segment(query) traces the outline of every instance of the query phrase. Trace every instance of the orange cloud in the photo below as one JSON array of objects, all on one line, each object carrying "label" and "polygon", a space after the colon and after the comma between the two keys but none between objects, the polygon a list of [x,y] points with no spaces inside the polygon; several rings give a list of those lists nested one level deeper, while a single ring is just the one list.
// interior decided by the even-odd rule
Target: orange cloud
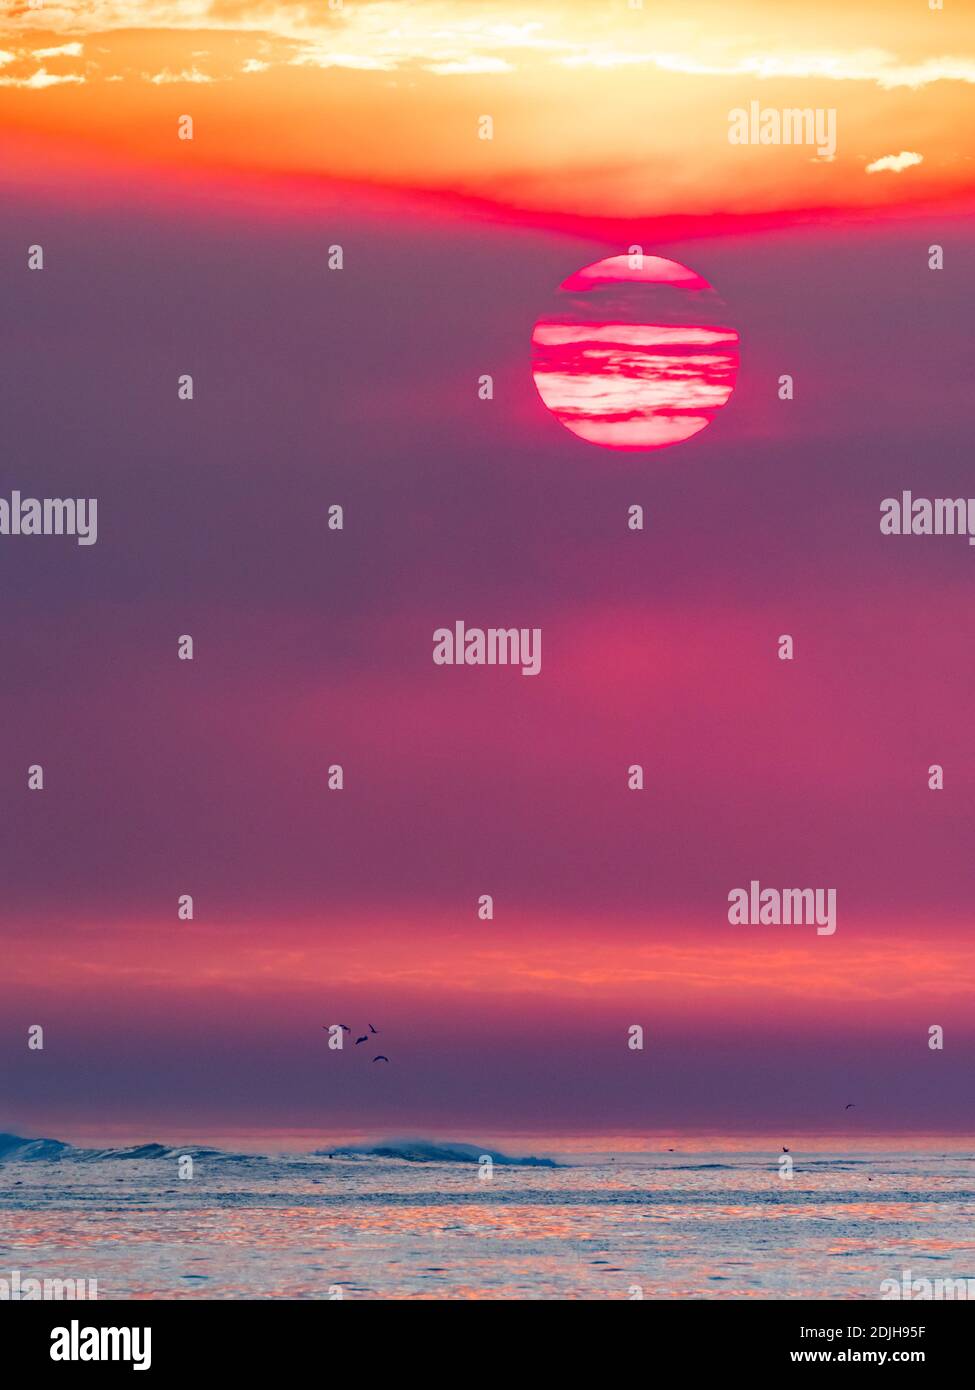
[{"label": "orange cloud", "polygon": [[[885,7],[881,47],[875,7],[830,7],[829,24],[758,2],[731,12],[702,0],[666,14],[551,0],[496,0],[477,9],[444,0],[377,0],[336,9],[299,3],[95,0],[84,8],[46,5],[43,32],[33,28],[39,12],[22,7],[0,27],[0,108],[13,129],[120,156],[134,164],[294,174],[461,194],[516,208],[629,217],[669,213],[756,212],[787,208],[876,206],[905,195],[888,180],[864,180],[864,166],[889,140],[924,154],[924,168],[913,171],[910,193],[916,200],[956,199],[970,188],[975,87],[975,20],[963,14],[919,14],[917,6]],[[838,158],[827,165],[806,148],[735,148],[727,143],[728,111],[757,97],[767,106],[838,109]],[[195,116],[194,142],[176,142],[175,119],[185,110]],[[479,140],[476,120],[484,113],[494,118],[494,139]]]}]

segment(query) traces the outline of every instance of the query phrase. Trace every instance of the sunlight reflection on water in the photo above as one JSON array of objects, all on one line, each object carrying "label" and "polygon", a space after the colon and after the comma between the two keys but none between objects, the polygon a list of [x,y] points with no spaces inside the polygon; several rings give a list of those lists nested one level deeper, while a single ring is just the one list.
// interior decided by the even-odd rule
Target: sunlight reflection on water
[{"label": "sunlight reflection on water", "polygon": [[975,1278],[975,1167],[966,1155],[874,1155],[857,1159],[819,1154],[784,1182],[768,1154],[668,1155],[549,1169],[495,1167],[491,1181],[479,1179],[476,1165],[293,1156],[266,1160],[223,1157],[198,1160],[192,1181],[176,1181],[173,1163],[165,1160],[6,1163],[0,1203],[0,1269],[20,1269],[23,1275],[97,1278],[101,1297],[327,1297],[336,1284],[350,1297],[469,1298],[627,1298],[634,1284],[648,1297],[878,1298],[881,1281],[911,1267],[915,1276]]}]

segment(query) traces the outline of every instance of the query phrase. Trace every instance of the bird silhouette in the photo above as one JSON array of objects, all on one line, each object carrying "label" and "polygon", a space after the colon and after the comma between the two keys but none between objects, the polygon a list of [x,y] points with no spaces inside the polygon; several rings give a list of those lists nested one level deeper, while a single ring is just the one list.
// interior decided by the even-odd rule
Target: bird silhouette
[{"label": "bird silhouette", "polygon": [[367,1035],[363,1035],[356,1039],[355,1045],[359,1045],[369,1040]]},{"label": "bird silhouette", "polygon": [[373,1062],[377,1062],[381,1061],[389,1063],[388,1057],[382,1055],[378,1055],[373,1058]]},{"label": "bird silhouette", "polygon": [[370,1023],[368,1026],[371,1034],[377,1034],[378,1030]]},{"label": "bird silhouette", "polygon": [[[349,1026],[343,1024],[339,1024],[340,1029],[347,1033],[351,1033],[351,1030]],[[323,1030],[328,1031],[335,1025],[322,1025]]]},{"label": "bird silhouette", "polygon": [[782,1148],[782,1152],[785,1153],[789,1153],[790,1151],[788,1147],[784,1146]]},{"label": "bird silhouette", "polygon": [[846,1111],[847,1110],[851,1108],[855,1108],[855,1103],[849,1103],[844,1107]]}]

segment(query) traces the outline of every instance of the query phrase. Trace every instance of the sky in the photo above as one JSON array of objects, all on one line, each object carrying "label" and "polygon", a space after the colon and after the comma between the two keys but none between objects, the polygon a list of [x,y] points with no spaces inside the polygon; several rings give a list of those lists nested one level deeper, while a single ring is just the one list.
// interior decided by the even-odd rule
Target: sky
[{"label": "sky", "polygon": [[[286,4],[95,1],[0,11],[0,320],[3,495],[98,497],[98,540],[0,536],[0,866],[0,1129],[61,1137],[204,1138],[219,1134],[432,1134],[485,1141],[501,1136],[970,1134],[972,1019],[973,550],[960,538],[881,536],[880,501],[894,495],[961,497],[970,492],[975,22],[963,5],[746,6],[537,3]],[[614,449],[568,430],[538,397],[531,341],[578,270],[636,247],[691,269],[720,296],[720,326],[738,335],[735,391],[695,436],[659,449]],[[434,665],[432,633],[455,623],[542,628],[543,671]],[[728,892],[750,883],[836,889],[838,929],[729,924]],[[729,111],[760,106],[836,109],[836,158],[802,146],[729,144]],[[330,1051],[322,1025],[376,1026],[388,1067],[353,1045]],[[181,373],[194,375],[194,400],[177,399]],[[194,637],[193,662],[176,659],[181,634]],[[794,636],[795,660],[778,660],[780,635]],[[194,921],[176,918],[183,893],[194,895]]]}]

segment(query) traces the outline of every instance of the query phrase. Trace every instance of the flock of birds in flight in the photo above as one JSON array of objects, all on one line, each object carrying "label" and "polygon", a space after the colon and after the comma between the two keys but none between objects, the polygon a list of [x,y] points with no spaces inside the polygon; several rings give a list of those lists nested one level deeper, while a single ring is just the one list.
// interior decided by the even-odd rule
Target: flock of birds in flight
[{"label": "flock of birds in flight", "polygon": [[[355,1047],[369,1041],[371,1035],[378,1035],[378,1030],[369,1022],[368,1026],[369,1032],[355,1039]],[[373,1062],[389,1062],[389,1058],[383,1054],[378,1054],[373,1058]],[[339,1026],[343,1031],[351,1036],[352,1029],[347,1025],[341,1023]],[[855,1108],[855,1103],[846,1103],[844,1110]],[[787,1146],[782,1146],[782,1152],[787,1153],[791,1152]],[[325,1031],[329,1031],[329,1025],[321,1025]],[[672,1148],[666,1152],[675,1152]]]},{"label": "flock of birds in flight", "polygon": [[[355,1039],[355,1047],[369,1041],[371,1035],[378,1035],[378,1030],[369,1022],[368,1026],[369,1032]],[[373,1058],[373,1062],[389,1062],[389,1058],[383,1054],[378,1054]],[[347,1025],[341,1023],[339,1026],[343,1031],[351,1036],[352,1029]],[[844,1110],[855,1108],[855,1103],[846,1103]],[[791,1152],[787,1146],[782,1146],[782,1152],[787,1153]],[[329,1025],[321,1025],[325,1031],[329,1031]],[[675,1152],[672,1148],[666,1152]]]},{"label": "flock of birds in flight", "polygon": [[[377,1035],[378,1031],[371,1023],[367,1025],[369,1032],[355,1039],[355,1045],[358,1046],[369,1041],[371,1035]],[[389,1058],[383,1054],[379,1054],[373,1058],[373,1062],[384,1062],[389,1063]],[[341,1023],[339,1026],[343,1031],[351,1036],[352,1029],[347,1025]],[[321,1025],[325,1031],[329,1031],[330,1025]]]}]

